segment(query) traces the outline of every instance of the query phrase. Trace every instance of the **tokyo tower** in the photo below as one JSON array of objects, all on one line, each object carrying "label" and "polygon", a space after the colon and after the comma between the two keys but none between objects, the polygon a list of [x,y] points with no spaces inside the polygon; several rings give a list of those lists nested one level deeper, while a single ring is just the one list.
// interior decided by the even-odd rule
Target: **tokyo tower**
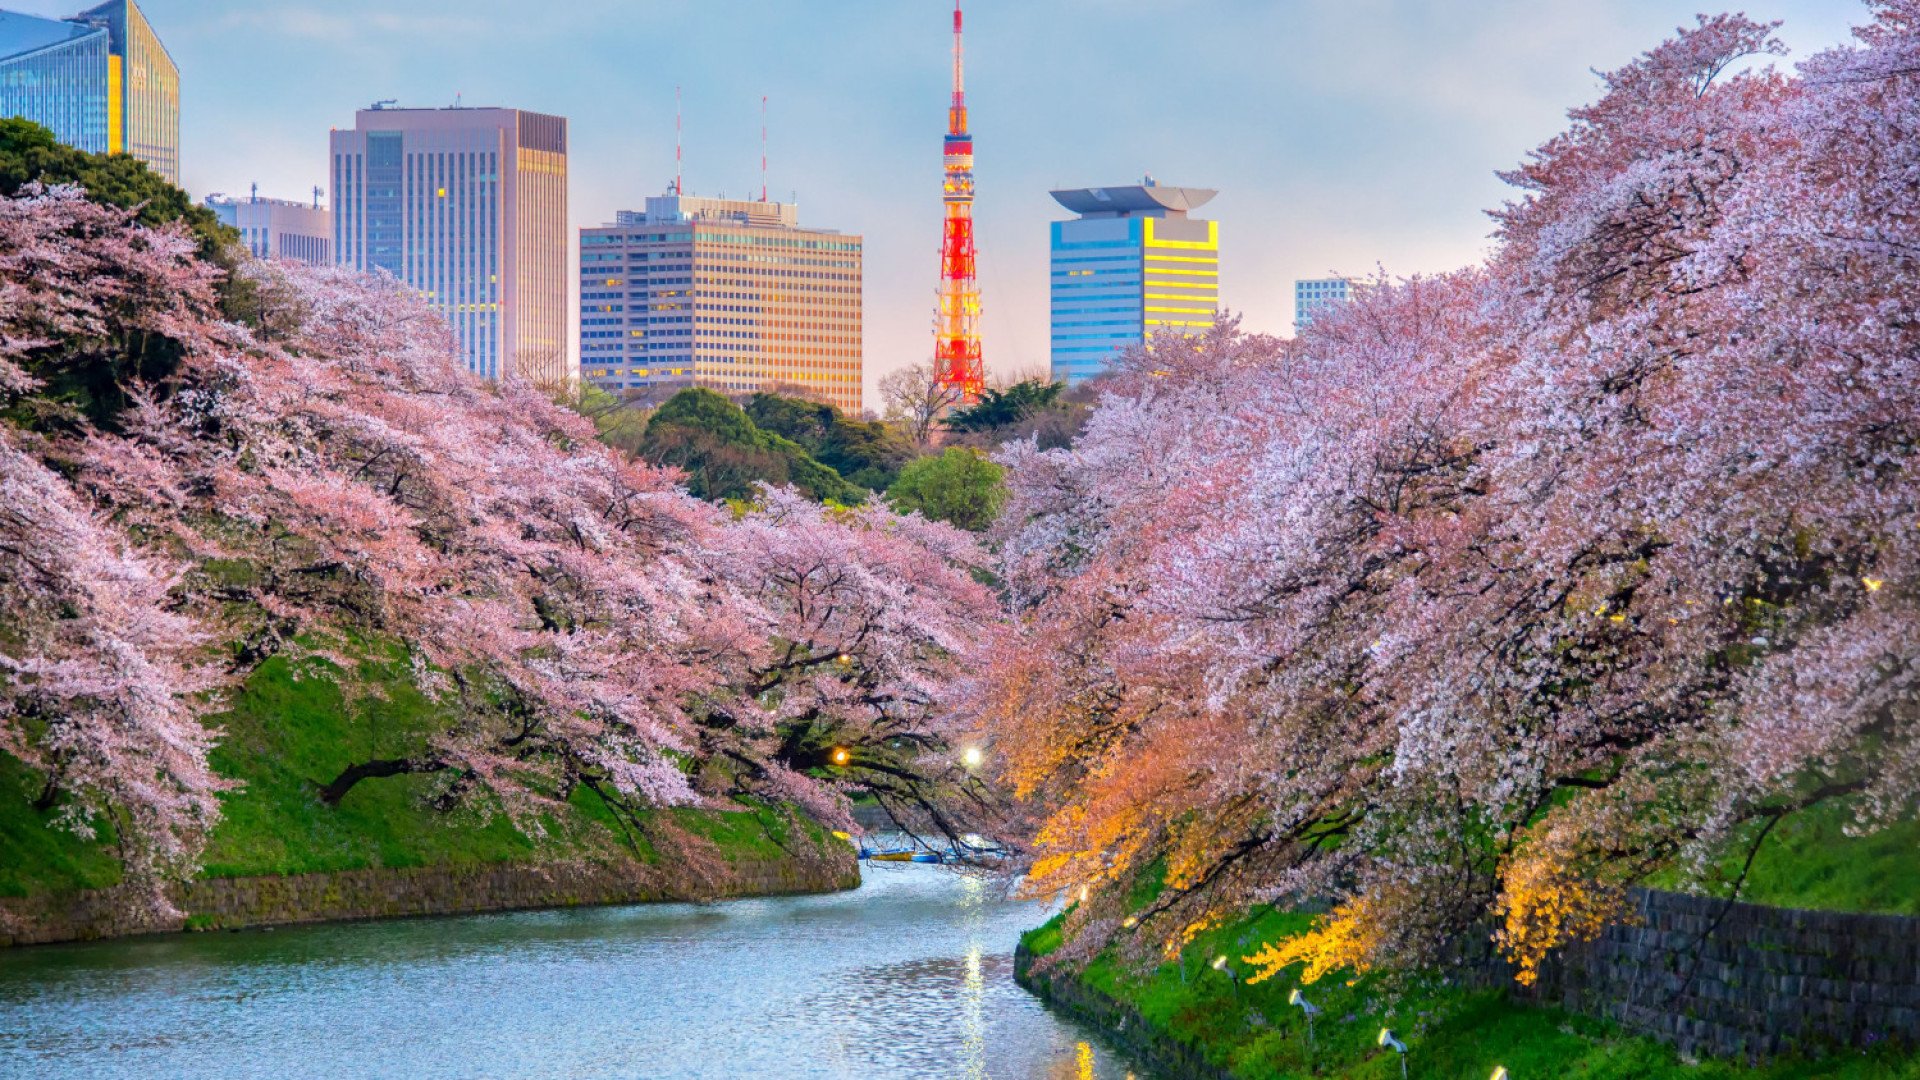
[{"label": "tokyo tower", "polygon": [[941,385],[960,389],[969,401],[977,399],[985,388],[985,370],[978,322],[981,310],[973,216],[975,186],[973,172],[974,156],[964,89],[963,17],[960,0],[956,0],[954,15],[953,87],[948,130],[944,144],[944,199],[945,213],[939,308],[936,323],[935,378]]}]

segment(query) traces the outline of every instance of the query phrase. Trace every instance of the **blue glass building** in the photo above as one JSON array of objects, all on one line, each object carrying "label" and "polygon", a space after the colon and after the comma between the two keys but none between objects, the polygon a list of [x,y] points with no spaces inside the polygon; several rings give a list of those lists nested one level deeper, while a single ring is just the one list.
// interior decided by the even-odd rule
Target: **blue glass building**
[{"label": "blue glass building", "polygon": [[1051,377],[1074,384],[1102,373],[1115,355],[1159,336],[1203,333],[1214,325],[1219,308],[1219,222],[1191,218],[1188,214],[1216,196],[1215,190],[1161,187],[1149,181],[1141,186],[1054,191],[1053,198],[1079,217],[1051,225]]},{"label": "blue glass building", "polygon": [[62,21],[0,11],[0,117],[22,117],[47,127],[65,144],[93,153],[131,154],[175,185],[180,182],[178,70],[133,0],[112,0]]}]

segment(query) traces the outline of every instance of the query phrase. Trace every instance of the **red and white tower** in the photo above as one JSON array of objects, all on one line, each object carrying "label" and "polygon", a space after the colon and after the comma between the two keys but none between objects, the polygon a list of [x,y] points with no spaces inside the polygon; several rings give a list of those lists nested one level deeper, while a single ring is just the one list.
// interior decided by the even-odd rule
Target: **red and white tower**
[{"label": "red and white tower", "polygon": [[954,15],[953,86],[949,127],[944,146],[944,199],[945,217],[939,306],[936,323],[935,379],[944,386],[960,388],[971,401],[985,390],[985,373],[979,323],[981,309],[973,219],[975,185],[973,172],[974,156],[964,89],[963,17],[960,0],[956,0]]}]

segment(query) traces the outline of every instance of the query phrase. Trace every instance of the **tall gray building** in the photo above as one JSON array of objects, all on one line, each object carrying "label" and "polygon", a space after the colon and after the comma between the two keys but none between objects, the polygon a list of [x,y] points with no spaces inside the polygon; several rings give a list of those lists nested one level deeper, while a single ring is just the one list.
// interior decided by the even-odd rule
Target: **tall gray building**
[{"label": "tall gray building", "polygon": [[205,201],[223,223],[238,230],[248,248],[256,257],[288,259],[314,265],[332,265],[333,221],[331,211],[320,205],[317,196],[311,204],[285,200],[262,198],[256,194],[247,198],[235,199],[219,195],[211,196]]},{"label": "tall gray building", "polygon": [[357,113],[355,128],[331,133],[335,261],[364,272],[386,271],[418,291],[449,319],[470,371],[490,379],[515,377],[550,386],[571,385],[579,375],[568,337],[568,123],[564,118],[504,108],[404,109],[377,107]]},{"label": "tall gray building", "polygon": [[0,117],[22,117],[48,127],[63,143],[88,152],[132,155],[174,184],[180,184],[180,94],[178,69],[134,0],[111,0],[62,21],[0,11]]}]

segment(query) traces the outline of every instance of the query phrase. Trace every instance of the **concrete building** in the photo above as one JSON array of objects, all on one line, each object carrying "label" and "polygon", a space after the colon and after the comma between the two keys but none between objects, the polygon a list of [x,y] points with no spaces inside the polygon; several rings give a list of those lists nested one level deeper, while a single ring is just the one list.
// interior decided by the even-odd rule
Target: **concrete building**
[{"label": "concrete building", "polygon": [[223,223],[238,230],[255,257],[289,259],[317,266],[333,264],[333,216],[330,210],[320,205],[317,194],[312,204],[259,197],[256,193],[247,198],[239,199],[216,195],[207,198],[206,203]]},{"label": "concrete building", "polygon": [[335,130],[331,137],[335,261],[363,272],[385,270],[418,291],[448,318],[470,371],[490,379],[517,377],[545,385],[571,384],[579,374],[571,349],[568,309],[568,123],[564,118],[502,108],[404,109],[378,106],[358,112],[354,130]]},{"label": "concrete building", "polygon": [[1140,186],[1053,191],[1054,199],[1079,217],[1051,224],[1051,371],[1053,379],[1073,384],[1102,373],[1117,353],[1164,336],[1203,333],[1214,325],[1219,309],[1219,223],[1189,216],[1217,194],[1214,190],[1158,186],[1150,180]]},{"label": "concrete building", "polygon": [[92,153],[128,154],[143,161],[171,183],[180,184],[180,90],[178,69],[134,0],[112,0],[61,21],[0,11],[0,117],[23,117],[47,127],[64,143]]},{"label": "concrete building", "polygon": [[1295,334],[1305,329],[1318,309],[1347,302],[1351,295],[1351,280],[1344,278],[1329,278],[1323,279],[1299,280],[1295,282]]},{"label": "concrete building", "polygon": [[644,212],[620,212],[614,224],[581,230],[581,369],[584,378],[614,394],[695,383],[725,393],[751,392],[775,386],[798,386],[853,415],[861,412],[863,372],[863,238],[800,226],[795,204],[670,195],[646,199]]}]

